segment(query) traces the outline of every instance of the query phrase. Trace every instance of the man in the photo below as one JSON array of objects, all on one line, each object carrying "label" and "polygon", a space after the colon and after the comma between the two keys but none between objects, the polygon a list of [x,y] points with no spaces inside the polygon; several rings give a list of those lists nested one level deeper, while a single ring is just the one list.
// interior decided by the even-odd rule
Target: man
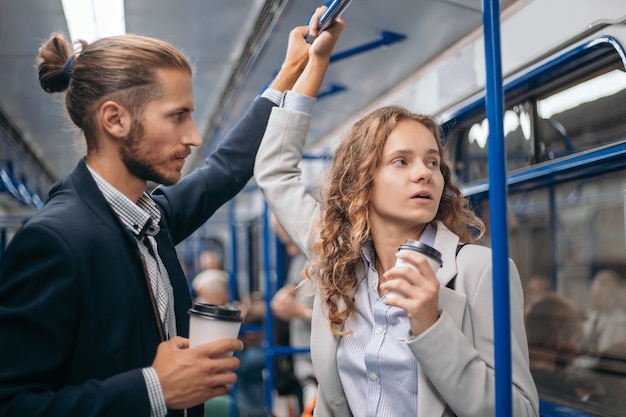
[{"label": "man", "polygon": [[231,303],[231,298],[229,280],[229,276],[226,271],[219,269],[207,269],[197,274],[193,279],[192,284],[195,294],[195,301],[208,304],[227,305]]},{"label": "man", "polygon": [[[194,108],[191,67],[185,55],[170,45],[155,39],[129,35],[102,39],[88,45],[85,41],[74,56],[69,43],[59,34],[54,34],[41,47],[37,62],[42,89],[50,93],[66,91],[66,106],[71,119],[85,135],[88,152],[75,168],[52,188],[45,206],[11,241],[0,263],[0,416],[203,416],[203,401],[226,393],[228,385],[235,383],[238,358],[222,354],[243,349],[241,341],[230,339],[188,348],[188,310],[191,304],[188,286],[174,247],[198,228],[223,204],[238,193],[251,177],[255,155],[272,107],[280,101],[282,91],[291,87],[307,62],[306,26],[292,30],[285,61],[269,90],[255,100],[243,118],[203,166],[181,180],[181,170],[192,146],[198,146],[202,141],[191,115]],[[146,191],[147,181],[163,184],[150,195]]]}]

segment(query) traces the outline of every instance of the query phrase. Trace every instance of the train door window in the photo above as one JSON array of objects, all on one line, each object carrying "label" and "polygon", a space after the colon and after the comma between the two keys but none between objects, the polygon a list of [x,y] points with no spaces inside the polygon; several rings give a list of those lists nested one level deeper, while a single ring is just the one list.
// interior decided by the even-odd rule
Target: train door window
[{"label": "train door window", "polygon": [[591,179],[582,179],[556,187],[557,231],[556,229],[558,251],[557,256],[559,292],[573,300],[584,309],[583,338],[579,346],[581,350],[580,356],[571,362],[567,369],[578,391],[578,399],[589,405],[591,411],[604,415],[615,415],[624,409],[623,393],[626,387],[626,270],[624,212],[624,191],[626,187],[626,173],[618,172]]},{"label": "train door window", "polygon": [[[550,213],[552,209],[549,189],[543,188],[535,190],[513,193],[508,196],[509,217],[509,246],[510,256],[516,263],[524,288],[528,288],[528,282],[534,277],[545,277],[551,281],[553,274],[554,244],[550,230]],[[536,250],[538,242],[541,242],[541,250]]]},{"label": "train door window", "polygon": [[[626,318],[626,227],[625,222],[626,172],[621,171],[521,191],[513,190],[508,195],[509,256],[515,261],[525,293],[524,305],[531,369],[542,399],[579,409],[601,416],[623,415],[626,404]],[[489,200],[485,198],[479,201],[482,218],[489,229]],[[535,282],[545,282],[539,293]],[[490,246],[489,230],[484,244]]]},{"label": "train door window", "polygon": [[626,258],[624,222],[624,190],[626,186],[626,174],[622,171],[591,179],[580,179],[555,186],[556,227],[555,231],[557,252],[556,253],[556,263],[558,270],[558,285],[570,296],[582,303],[587,303],[589,294],[589,284],[594,273],[601,269],[609,268],[626,275]]},{"label": "train door window", "polygon": [[[574,407],[601,416],[622,415],[626,402],[623,394],[626,390],[626,246],[624,217],[626,173],[622,171],[545,187],[531,192],[510,194],[509,202],[514,219],[512,225],[523,224],[523,227],[511,228],[511,255],[518,264],[523,281],[536,272],[556,271],[556,282],[554,287],[524,307],[531,363],[531,369],[542,398]],[[554,242],[543,239],[554,234]],[[551,218],[543,223],[536,217]],[[544,258],[542,251],[551,255]],[[553,243],[554,251],[548,249]]]},{"label": "train door window", "polygon": [[589,78],[585,78],[563,89],[537,99],[537,111],[538,121],[537,126],[540,150],[540,160],[551,160],[563,156],[587,150],[602,145],[626,139],[623,132],[626,128],[626,119],[623,112],[626,107],[626,72],[612,65]]},{"label": "train door window", "polygon": [[[620,150],[626,140],[626,75],[623,49],[609,37],[602,37],[581,45],[531,69],[506,85],[504,123],[506,158],[509,183],[507,207],[510,256],[515,262],[525,291],[524,309],[531,369],[542,399],[600,416],[624,415],[626,400],[626,172],[620,161]],[[481,217],[489,229],[487,142],[488,130],[483,97],[469,104],[442,124],[447,141],[446,146],[454,162],[454,172],[463,189],[479,209]],[[560,158],[578,153],[570,164],[531,165]],[[610,153],[610,160],[599,156],[602,147]],[[541,295],[531,294],[533,287],[542,288]],[[488,229],[484,244],[490,245]],[[566,165],[572,170],[561,170]]]}]

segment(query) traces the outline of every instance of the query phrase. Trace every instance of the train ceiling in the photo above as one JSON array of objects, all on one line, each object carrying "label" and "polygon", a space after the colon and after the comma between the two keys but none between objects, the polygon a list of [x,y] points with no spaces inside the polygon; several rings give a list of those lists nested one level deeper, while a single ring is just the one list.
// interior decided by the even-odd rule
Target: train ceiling
[{"label": "train ceiling", "polygon": [[[183,50],[195,64],[194,90],[196,101],[195,117],[205,142],[185,167],[186,172],[198,164],[242,115],[246,107],[273,77],[282,62],[289,32],[294,26],[305,24],[320,0],[124,0],[126,32],[156,37],[170,42]],[[355,0],[344,14],[346,28],[337,46],[335,59],[330,67],[315,111],[307,145],[309,149],[321,149],[324,138],[353,115],[403,81],[433,58],[482,25],[482,0]],[[0,140],[0,211],[31,210],[43,200],[50,185],[71,168],[83,154],[77,132],[71,127],[62,105],[62,97],[47,95],[39,86],[34,65],[39,44],[54,31],[68,32],[61,0],[0,0],[0,72],[3,80],[0,84],[0,122],[6,134]],[[501,0],[501,10],[515,1]]]}]

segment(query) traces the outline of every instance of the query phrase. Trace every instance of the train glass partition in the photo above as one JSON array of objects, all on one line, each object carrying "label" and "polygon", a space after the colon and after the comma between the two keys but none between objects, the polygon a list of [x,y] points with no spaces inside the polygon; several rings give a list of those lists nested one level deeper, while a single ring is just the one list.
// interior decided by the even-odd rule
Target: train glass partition
[{"label": "train glass partition", "polygon": [[[542,409],[556,405],[599,416],[626,416],[626,274],[625,202],[626,196],[626,79],[624,51],[617,40],[609,36],[599,36],[565,50],[506,83],[504,87],[505,103],[504,125],[506,149],[510,256],[516,263],[526,292],[526,312],[531,364],[542,402]],[[455,175],[478,213],[489,228],[489,190],[487,157],[488,127],[483,96],[461,108],[442,124]],[[543,280],[545,294],[537,296],[534,292],[537,280]],[[484,244],[490,245],[488,232]]]}]

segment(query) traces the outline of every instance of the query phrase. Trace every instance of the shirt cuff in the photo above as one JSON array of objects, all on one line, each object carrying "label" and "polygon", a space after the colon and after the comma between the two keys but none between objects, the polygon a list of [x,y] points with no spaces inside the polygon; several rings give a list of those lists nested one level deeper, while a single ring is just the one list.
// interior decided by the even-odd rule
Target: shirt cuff
[{"label": "shirt cuff", "polygon": [[412,335],[410,329],[408,330],[406,340],[409,343],[420,338],[425,334],[429,333],[434,327],[436,327],[441,317],[442,311],[440,308],[439,312],[439,316],[437,320],[428,328],[419,334],[417,335]]},{"label": "shirt cuff", "polygon": [[307,96],[291,91],[286,91],[283,97],[282,103],[282,107],[286,109],[310,115],[312,114],[313,108],[316,102],[316,98],[311,97]]},{"label": "shirt cuff", "polygon": [[165,417],[167,413],[167,408],[158,376],[152,366],[147,368],[143,368],[142,371],[146,384],[151,408],[151,417]]},{"label": "shirt cuff", "polygon": [[267,88],[267,90],[266,88],[260,96],[269,100],[278,106],[280,106],[282,102],[283,94],[283,93],[275,89]]}]

